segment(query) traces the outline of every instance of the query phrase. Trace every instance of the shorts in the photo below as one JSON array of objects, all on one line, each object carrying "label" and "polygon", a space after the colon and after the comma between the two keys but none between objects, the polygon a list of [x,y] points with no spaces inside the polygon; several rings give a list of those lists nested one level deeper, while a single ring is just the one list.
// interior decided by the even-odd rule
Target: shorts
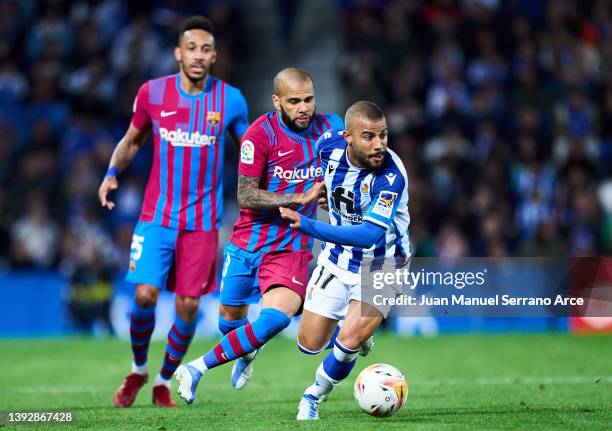
[{"label": "shorts", "polygon": [[224,247],[224,265],[222,275],[220,302],[224,305],[239,306],[257,303],[262,295],[272,287],[281,285],[294,291],[304,300],[308,276],[308,265],[313,256],[311,252],[306,250],[294,251],[260,252],[251,252],[240,248],[230,242]]},{"label": "shorts", "polygon": [[305,302],[304,309],[321,316],[336,320],[343,320],[348,312],[348,307],[351,300],[355,300],[367,303],[372,306],[381,313],[385,319],[388,315],[392,306],[385,304],[378,304],[370,298],[362,298],[362,287],[360,282],[348,284],[344,283],[335,275],[319,264],[314,271],[308,284]]},{"label": "shorts", "polygon": [[180,296],[196,297],[213,292],[216,288],[216,258],[218,242],[218,231],[188,231],[169,228],[146,222],[139,221],[136,225],[132,239],[129,268],[126,277],[126,281],[138,284],[149,284],[161,289],[166,289]]}]

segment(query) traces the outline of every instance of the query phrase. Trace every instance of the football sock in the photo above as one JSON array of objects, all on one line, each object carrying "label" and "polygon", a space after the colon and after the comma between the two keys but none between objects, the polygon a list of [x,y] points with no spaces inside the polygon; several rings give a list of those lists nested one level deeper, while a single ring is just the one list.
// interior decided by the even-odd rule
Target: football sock
[{"label": "football sock", "polygon": [[153,386],[156,386],[163,385],[169,388],[171,387],[171,379],[164,379],[159,373],[155,378],[153,384]]},{"label": "football sock", "polygon": [[282,312],[272,308],[266,308],[261,311],[259,318],[252,322],[240,327],[230,332],[222,338],[216,346],[202,357],[188,363],[197,369],[201,372],[218,366],[255,351],[275,335],[280,332],[289,325],[291,318]]},{"label": "football sock", "polygon": [[328,343],[323,347],[318,350],[312,350],[308,349],[300,344],[298,339],[297,343],[298,347],[298,348],[301,352],[306,354],[309,355],[315,355],[321,352],[321,351],[333,348],[338,334],[340,329],[341,328],[337,325]]},{"label": "football sock", "polygon": [[318,397],[329,394],[335,386],[347,377],[355,364],[359,349],[352,350],[343,346],[336,340],[333,350],[325,358],[316,371],[315,383],[306,389],[305,393],[314,395]]},{"label": "football sock", "polygon": [[[249,319],[246,317],[242,319],[236,320],[226,320],[219,316],[219,324],[218,326],[223,335],[226,335],[233,330],[234,330],[249,323]],[[243,356],[243,360],[244,359],[248,361],[252,360],[258,352],[254,351],[250,353]]]},{"label": "football sock", "polygon": [[316,355],[327,348],[325,346],[317,350],[312,350],[308,349],[300,344],[298,340],[297,342],[297,345],[299,350],[303,353],[307,354],[308,355]]},{"label": "football sock", "polygon": [[338,325],[337,325],[326,347],[325,346],[325,350],[330,349],[331,349],[334,347],[336,340],[337,337],[340,330],[340,326]]},{"label": "football sock", "polygon": [[145,308],[140,306],[134,301],[130,318],[130,337],[133,354],[133,362],[132,371],[142,375],[147,374],[147,357],[150,340],[155,326],[155,307]]},{"label": "football sock", "polygon": [[176,369],[180,364],[187,350],[195,332],[197,324],[197,320],[190,322],[186,322],[176,315],[172,328],[169,332],[167,345],[163,363],[159,376],[163,379],[169,381]]}]

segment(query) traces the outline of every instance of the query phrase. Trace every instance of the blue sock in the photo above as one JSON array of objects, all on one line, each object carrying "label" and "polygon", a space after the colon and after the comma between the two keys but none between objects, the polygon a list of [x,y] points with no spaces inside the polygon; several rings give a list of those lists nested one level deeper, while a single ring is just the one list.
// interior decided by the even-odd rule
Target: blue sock
[{"label": "blue sock", "polygon": [[350,373],[354,366],[358,355],[359,349],[349,349],[345,347],[336,340],[333,350],[327,355],[317,369],[315,376],[315,383],[306,389],[305,394],[309,394],[319,398],[330,393],[334,387],[347,377]]},{"label": "blue sock", "polygon": [[333,350],[326,357],[323,361],[323,369],[329,378],[333,380],[334,384],[336,384],[347,377],[355,364],[359,349],[352,350],[343,346],[336,340]]},{"label": "blue sock", "polygon": [[236,320],[228,320],[224,319],[220,314],[219,316],[218,327],[222,334],[226,335],[233,330],[234,330],[249,323],[249,319],[246,317],[242,319]]},{"label": "blue sock", "polygon": [[178,367],[186,353],[195,332],[197,324],[197,320],[190,322],[186,322],[176,315],[174,323],[168,335],[167,345],[163,363],[160,373],[161,377],[166,380],[170,380],[176,369]]},{"label": "blue sock", "polygon": [[337,337],[340,330],[340,326],[339,325],[335,328],[334,332],[327,345],[324,350],[331,349],[334,347],[336,340]]},{"label": "blue sock", "polygon": [[132,309],[130,316],[130,337],[134,360],[134,363],[139,366],[146,364],[147,360],[148,350],[151,337],[154,330],[155,322],[155,307],[144,308],[133,302]]},{"label": "blue sock", "polygon": [[216,346],[203,356],[203,360],[207,369],[213,368],[252,352],[264,344],[275,335],[280,332],[289,325],[291,318],[282,312],[272,308],[266,308],[260,311],[260,315],[257,320],[240,327],[230,332],[220,340]]}]

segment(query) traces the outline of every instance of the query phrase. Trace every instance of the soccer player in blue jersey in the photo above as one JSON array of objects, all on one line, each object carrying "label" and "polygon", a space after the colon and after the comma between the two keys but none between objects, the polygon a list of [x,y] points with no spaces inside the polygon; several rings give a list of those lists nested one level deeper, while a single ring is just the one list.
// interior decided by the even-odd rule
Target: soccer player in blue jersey
[{"label": "soccer player in blue jersey", "polygon": [[337,385],[348,376],[354,365],[360,349],[388,314],[390,307],[377,305],[361,295],[361,268],[364,260],[393,259],[406,263],[411,254],[408,234],[409,217],[408,210],[408,178],[400,158],[387,147],[387,126],[384,114],[378,106],[372,102],[362,101],[354,104],[347,110],[345,117],[346,130],[333,130],[324,134],[317,142],[317,151],[321,160],[328,197],[330,224],[309,219],[288,208],[280,208],[281,215],[290,221],[292,227],[323,241],[317,267],[310,280],[298,337],[298,348],[306,354],[316,354],[322,351],[333,337],[339,321],[345,320],[335,339],[333,350],[326,356],[316,371],[315,382],[306,389],[300,402],[297,416],[298,420],[318,420],[319,403]]}]

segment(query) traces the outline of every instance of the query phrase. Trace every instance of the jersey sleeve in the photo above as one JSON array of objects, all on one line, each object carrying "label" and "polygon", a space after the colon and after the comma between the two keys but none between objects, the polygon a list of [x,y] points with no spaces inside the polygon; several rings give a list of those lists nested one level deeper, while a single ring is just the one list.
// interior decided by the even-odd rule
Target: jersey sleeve
[{"label": "jersey sleeve", "polygon": [[150,110],[149,103],[149,82],[145,82],[139,89],[133,105],[133,113],[131,123],[138,129],[142,130],[150,126],[151,122]]},{"label": "jersey sleeve", "polygon": [[232,98],[232,111],[233,113],[232,120],[229,126],[230,133],[235,137],[242,138],[245,134],[249,126],[248,113],[248,106],[246,100],[240,91],[236,91],[236,96]]},{"label": "jersey sleeve", "polygon": [[375,178],[372,188],[372,200],[363,219],[386,229],[392,222],[399,205],[401,198],[406,186],[406,182],[401,173],[397,170],[385,172]]},{"label": "jersey sleeve", "polygon": [[267,169],[267,162],[269,157],[270,143],[268,138],[264,131],[257,126],[252,126],[247,130],[242,139],[240,149],[240,157],[238,171],[239,175],[253,176],[261,178]]}]

